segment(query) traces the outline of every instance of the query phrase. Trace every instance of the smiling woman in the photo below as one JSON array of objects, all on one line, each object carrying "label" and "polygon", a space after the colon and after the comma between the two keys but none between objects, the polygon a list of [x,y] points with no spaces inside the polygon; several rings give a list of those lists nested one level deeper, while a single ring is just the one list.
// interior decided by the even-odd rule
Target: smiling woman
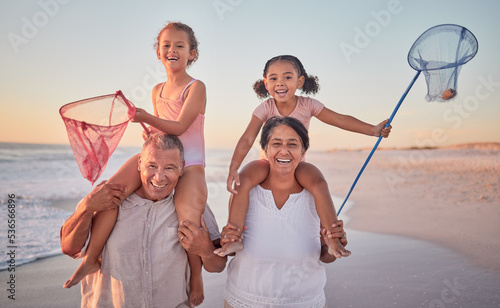
[{"label": "smiling woman", "polygon": [[[286,117],[273,117],[267,121],[263,128],[261,136],[261,146],[266,153],[270,165],[269,174],[263,182],[251,190],[249,196],[249,206],[245,223],[248,228],[244,233],[243,243],[244,249],[237,252],[228,266],[228,275],[225,291],[226,307],[247,307],[251,306],[282,307],[325,307],[324,287],[326,283],[325,269],[321,262],[330,263],[337,259],[328,253],[328,247],[325,243],[326,232],[322,231],[320,237],[320,220],[317,214],[313,196],[299,184],[295,177],[295,171],[309,146],[309,137],[303,124],[294,118]],[[334,231],[344,234],[341,226]],[[224,233],[228,232],[226,225]]]},{"label": "smiling woman", "polygon": [[[294,173],[299,163],[302,159],[309,146],[309,142],[308,133],[304,126],[296,119],[288,117],[280,118],[276,117],[269,120],[270,125],[265,125],[262,131],[261,139],[260,143],[265,152],[270,165],[285,176],[288,176],[290,172]],[[269,177],[273,174],[270,172]]]}]

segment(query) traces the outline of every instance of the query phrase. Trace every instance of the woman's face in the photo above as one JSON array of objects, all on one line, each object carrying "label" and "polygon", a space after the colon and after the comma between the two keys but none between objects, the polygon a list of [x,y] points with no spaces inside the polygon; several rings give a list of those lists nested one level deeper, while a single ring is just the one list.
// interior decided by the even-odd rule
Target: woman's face
[{"label": "woman's face", "polygon": [[294,175],[296,168],[301,160],[304,153],[301,139],[294,129],[286,125],[280,125],[275,127],[271,135],[267,146],[266,153],[270,164],[271,172],[275,171],[282,175],[290,174]]}]

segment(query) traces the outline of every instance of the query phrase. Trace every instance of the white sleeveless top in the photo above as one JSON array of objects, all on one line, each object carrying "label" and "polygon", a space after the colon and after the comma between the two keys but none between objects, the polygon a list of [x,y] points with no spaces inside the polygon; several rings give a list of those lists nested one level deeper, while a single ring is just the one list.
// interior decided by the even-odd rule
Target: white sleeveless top
[{"label": "white sleeveless top", "polygon": [[246,307],[325,307],[325,300],[324,289],[326,282],[326,275],[324,267],[319,260],[321,249],[319,232],[320,228],[320,221],[316,211],[313,196],[305,189],[296,194],[291,194],[281,210],[276,207],[272,193],[258,185],[250,191],[250,201],[245,225],[249,228],[244,233],[243,250],[237,253],[228,265],[227,272],[228,276],[225,289],[225,298],[228,303],[235,308]]}]

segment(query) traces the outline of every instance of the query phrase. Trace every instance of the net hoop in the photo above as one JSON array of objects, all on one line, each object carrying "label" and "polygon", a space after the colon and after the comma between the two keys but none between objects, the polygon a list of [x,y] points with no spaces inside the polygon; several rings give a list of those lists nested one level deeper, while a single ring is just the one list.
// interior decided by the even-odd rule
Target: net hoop
[{"label": "net hoop", "polygon": [[63,105],[59,110],[59,112],[64,122],[68,134],[68,138],[76,161],[83,177],[90,181],[93,185],[103,172],[107,164],[109,158],[113,153],[122,137],[129,122],[136,115],[136,109],[134,105],[126,99],[121,91],[117,91],[115,94],[99,96],[87,99],[77,101]]},{"label": "net hoop", "polygon": [[[478,43],[476,38],[473,33],[466,28],[455,24],[442,24],[430,28],[420,35],[412,45],[408,53],[407,60],[410,66],[417,71],[427,70],[427,71],[444,69],[464,65],[477,55],[478,47]],[[461,58],[456,60],[454,63],[443,64],[442,66],[438,65],[435,67],[427,67],[424,69],[420,66],[421,62],[411,55],[417,54],[416,49],[425,41],[444,32],[456,32],[460,40],[459,45],[463,39],[464,40],[468,41],[473,49],[472,52]]]},{"label": "net hoop", "polygon": [[[76,101],[68,103],[62,106],[59,110],[60,115],[64,121],[71,120],[84,123],[98,126],[109,127],[114,125],[118,125],[122,124],[127,123],[134,117],[136,113],[136,109],[134,105],[127,99],[125,97],[121,91],[117,91],[115,94],[103,95],[81,100]],[[99,123],[91,119],[85,120],[77,119],[68,114],[69,111],[76,106],[80,106],[89,102],[94,101],[99,101],[109,99],[120,98],[123,103],[127,106],[128,110],[128,118],[121,120],[116,123],[111,123],[110,119],[107,124]]]}]

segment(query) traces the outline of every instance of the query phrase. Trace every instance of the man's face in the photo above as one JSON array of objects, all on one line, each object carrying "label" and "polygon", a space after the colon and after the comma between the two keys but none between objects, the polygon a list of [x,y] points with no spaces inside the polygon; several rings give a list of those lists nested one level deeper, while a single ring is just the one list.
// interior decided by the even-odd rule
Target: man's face
[{"label": "man's face", "polygon": [[163,199],[171,193],[175,187],[179,178],[182,174],[183,164],[181,164],[180,153],[179,149],[174,149],[162,150],[149,146],[143,150],[139,156],[139,169],[142,185],[136,192],[139,196],[153,201],[157,201]]}]

